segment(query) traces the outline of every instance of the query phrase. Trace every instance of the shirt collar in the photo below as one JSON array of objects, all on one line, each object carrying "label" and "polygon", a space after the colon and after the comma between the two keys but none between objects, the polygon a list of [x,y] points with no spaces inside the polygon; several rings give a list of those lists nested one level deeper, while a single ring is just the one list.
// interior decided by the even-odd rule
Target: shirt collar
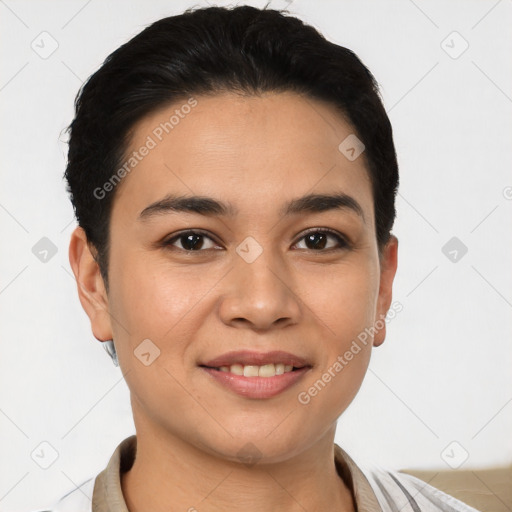
[{"label": "shirt collar", "polygon": [[[129,512],[123,496],[121,484],[121,474],[131,468],[135,459],[136,449],[136,435],[132,435],[124,440],[118,445],[110,459],[106,468],[96,477],[92,502],[92,512]],[[334,448],[336,468],[339,474],[355,497],[357,512],[381,512],[381,508],[369,482],[361,470],[352,459],[342,448],[335,444]]]}]

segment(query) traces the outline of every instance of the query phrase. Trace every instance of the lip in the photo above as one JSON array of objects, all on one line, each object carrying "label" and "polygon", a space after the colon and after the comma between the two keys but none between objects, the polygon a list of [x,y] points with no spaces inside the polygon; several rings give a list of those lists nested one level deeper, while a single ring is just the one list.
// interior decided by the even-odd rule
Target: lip
[{"label": "lip", "polygon": [[204,366],[212,368],[218,368],[222,366],[230,366],[234,364],[251,365],[261,366],[267,364],[273,364],[282,363],[286,365],[291,365],[297,368],[302,368],[307,366],[311,366],[306,360],[293,354],[282,351],[271,351],[262,353],[249,350],[240,350],[226,353],[211,360],[199,363],[199,366]]},{"label": "lip", "polygon": [[[213,359],[197,364],[200,368],[222,386],[243,397],[254,399],[264,399],[273,397],[283,392],[298,382],[313,366],[305,359],[290,353],[282,351],[257,352],[249,350],[239,350],[226,353]],[[247,377],[229,372],[219,371],[220,366],[229,366],[236,364],[261,366],[267,364],[277,364],[280,363],[295,367],[292,371],[270,377]]]},{"label": "lip", "polygon": [[201,366],[200,368],[223,386],[241,396],[253,399],[265,399],[273,397],[283,392],[298,382],[311,368],[310,366],[305,366],[295,370],[271,377],[246,377],[242,375],[237,375],[229,372],[225,372],[212,368]]}]

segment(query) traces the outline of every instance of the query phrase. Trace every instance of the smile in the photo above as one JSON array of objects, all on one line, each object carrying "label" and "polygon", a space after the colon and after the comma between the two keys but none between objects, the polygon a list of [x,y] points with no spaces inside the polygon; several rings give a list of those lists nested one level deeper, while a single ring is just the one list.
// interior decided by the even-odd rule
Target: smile
[{"label": "smile", "polygon": [[199,364],[200,368],[210,376],[216,383],[241,396],[253,399],[264,399],[273,397],[285,391],[302,379],[312,367],[306,360],[297,356],[280,351],[276,351],[264,353],[258,353],[250,351],[238,351],[225,354],[203,364]]},{"label": "smile", "polygon": [[251,365],[234,364],[230,366],[222,366],[216,369],[222,372],[228,372],[237,375],[242,375],[245,377],[262,377],[267,378],[293,371],[294,367],[291,365],[286,365],[283,363],[279,363],[275,364],[271,363],[260,366]]}]

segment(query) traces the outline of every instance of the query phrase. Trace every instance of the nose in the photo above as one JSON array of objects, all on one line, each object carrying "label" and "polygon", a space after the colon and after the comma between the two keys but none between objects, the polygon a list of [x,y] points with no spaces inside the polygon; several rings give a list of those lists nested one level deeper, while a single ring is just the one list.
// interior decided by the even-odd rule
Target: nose
[{"label": "nose", "polygon": [[249,263],[237,257],[235,263],[235,268],[225,277],[223,298],[220,307],[220,315],[223,322],[227,325],[234,327],[251,329],[255,331],[265,331],[277,328],[282,328],[298,323],[301,315],[301,302],[294,285],[293,278],[283,263],[279,263],[278,258],[272,258],[271,251],[265,251],[253,262]]}]

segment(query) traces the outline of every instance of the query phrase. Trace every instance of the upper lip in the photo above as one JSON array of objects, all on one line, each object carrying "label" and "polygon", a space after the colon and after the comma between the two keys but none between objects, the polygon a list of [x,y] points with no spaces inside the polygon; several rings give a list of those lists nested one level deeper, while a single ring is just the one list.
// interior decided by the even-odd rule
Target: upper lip
[{"label": "upper lip", "polygon": [[256,352],[249,350],[240,350],[226,353],[206,362],[200,364],[200,366],[205,366],[215,368],[223,366],[230,366],[234,364],[251,365],[255,365],[260,366],[268,364],[276,364],[280,363],[300,368],[311,365],[306,360],[293,354],[283,351]]}]

